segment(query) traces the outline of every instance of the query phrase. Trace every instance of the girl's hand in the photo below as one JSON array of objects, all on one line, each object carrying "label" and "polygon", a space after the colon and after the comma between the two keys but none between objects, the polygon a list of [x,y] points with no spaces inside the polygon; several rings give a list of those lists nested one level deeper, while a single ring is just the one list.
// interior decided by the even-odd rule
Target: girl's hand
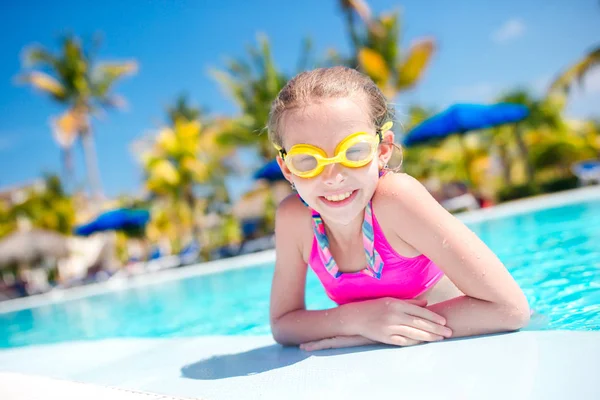
[{"label": "girl's hand", "polygon": [[336,337],[319,340],[306,343],[300,345],[300,349],[307,351],[313,351],[329,349],[360,346],[374,344],[378,343],[359,335],[354,336],[336,336]]},{"label": "girl's hand", "polygon": [[452,335],[452,331],[447,327],[445,318],[425,308],[427,300],[401,300],[393,298],[382,298],[356,303],[356,329],[360,336],[372,341],[401,346],[414,345],[423,342],[439,341]]}]

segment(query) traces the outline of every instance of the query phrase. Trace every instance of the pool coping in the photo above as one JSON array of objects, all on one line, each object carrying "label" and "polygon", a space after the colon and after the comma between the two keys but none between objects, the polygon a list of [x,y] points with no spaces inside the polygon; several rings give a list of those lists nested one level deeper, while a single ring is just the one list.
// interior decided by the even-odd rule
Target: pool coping
[{"label": "pool coping", "polygon": [[[42,294],[22,298],[7,300],[0,302],[0,314],[34,308],[50,304],[54,304],[122,290],[192,277],[222,272],[229,270],[252,267],[275,261],[275,249],[255,253],[205,262],[179,268],[159,271],[149,274],[130,277],[116,276],[106,281],[67,289],[58,289]],[[522,214],[528,212],[600,199],[600,186],[596,185],[550,194],[540,195],[503,203],[492,207],[455,214],[464,223],[475,223]]]},{"label": "pool coping", "polygon": [[9,396],[3,398],[13,400],[28,400],[34,398],[45,398],[50,393],[57,393],[61,400],[79,400],[84,398],[87,400],[102,400],[106,399],[119,400],[202,400],[202,398],[197,398],[173,396],[115,387],[97,385],[76,381],[51,378],[39,375],[33,375],[20,373],[4,372],[0,372],[0,386],[4,395]]},{"label": "pool coping", "polygon": [[[525,331],[450,339],[416,346],[403,347],[380,345],[307,352],[295,347],[284,347],[276,344],[271,336],[206,336],[183,338],[117,338],[95,341],[80,341],[31,346],[0,351],[0,396],[6,395],[6,386],[2,386],[1,371],[26,375],[19,385],[9,381],[9,394],[30,395],[26,397],[1,397],[15,400],[52,397],[32,397],[38,390],[34,375],[62,381],[64,391],[45,390],[62,399],[98,399],[92,395],[99,391],[111,395],[102,397],[117,400],[132,400],[144,395],[150,400],[163,400],[182,397],[220,400],[243,399],[283,399],[342,398],[346,399],[385,398],[394,390],[402,398],[484,399],[501,400],[517,398],[559,400],[569,396],[580,399],[599,399],[600,391],[596,377],[600,364],[600,358],[589,356],[600,352],[600,331]],[[92,388],[89,395],[81,395],[84,390]]]}]

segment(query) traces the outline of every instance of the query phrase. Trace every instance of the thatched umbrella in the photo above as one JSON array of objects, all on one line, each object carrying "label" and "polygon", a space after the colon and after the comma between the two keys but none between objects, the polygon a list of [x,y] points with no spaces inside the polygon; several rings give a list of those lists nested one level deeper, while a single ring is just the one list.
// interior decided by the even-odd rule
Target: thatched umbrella
[{"label": "thatched umbrella", "polygon": [[68,251],[66,238],[62,235],[56,232],[38,229],[34,229],[27,231],[18,231],[9,235],[0,241],[0,266],[20,264],[27,264],[31,266],[35,263],[47,258],[59,259],[68,255]]}]

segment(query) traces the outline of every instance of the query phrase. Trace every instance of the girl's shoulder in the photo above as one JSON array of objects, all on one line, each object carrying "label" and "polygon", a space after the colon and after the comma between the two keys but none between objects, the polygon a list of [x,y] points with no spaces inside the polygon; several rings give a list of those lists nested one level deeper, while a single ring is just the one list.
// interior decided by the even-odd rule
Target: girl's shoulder
[{"label": "girl's shoulder", "polygon": [[410,244],[410,234],[413,230],[415,221],[411,218],[407,218],[408,215],[414,215],[412,208],[419,201],[420,191],[426,190],[418,180],[411,176],[405,173],[387,173],[379,182],[373,197],[373,213],[377,219],[379,225],[388,242],[394,249],[397,253],[410,258],[418,256],[420,252]]},{"label": "girl's shoulder", "polygon": [[298,196],[295,192],[286,197],[281,201],[277,207],[277,217],[288,219],[304,219],[311,216],[311,211]]},{"label": "girl's shoulder", "polygon": [[313,234],[312,225],[312,212],[294,192],[282,200],[277,207],[276,214],[275,235],[285,235],[288,239],[296,241],[300,246],[303,256],[306,262],[309,258],[312,245]]},{"label": "girl's shoulder", "polygon": [[388,173],[380,179],[373,198],[373,203],[380,203],[379,206],[393,206],[398,207],[407,204],[428,193],[427,189],[415,178],[405,173]]},{"label": "girl's shoulder", "polygon": [[412,217],[425,215],[431,207],[440,206],[433,198],[429,192],[422,183],[415,178],[405,173],[389,173],[380,179],[373,198],[373,207],[375,212],[378,212],[382,219],[386,219],[389,223],[394,224],[405,219],[410,214]]}]

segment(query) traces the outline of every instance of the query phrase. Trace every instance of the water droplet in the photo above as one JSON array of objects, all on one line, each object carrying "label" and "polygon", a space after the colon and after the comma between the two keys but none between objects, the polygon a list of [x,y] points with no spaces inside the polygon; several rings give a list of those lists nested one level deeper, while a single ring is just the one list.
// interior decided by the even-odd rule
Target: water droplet
[{"label": "water droplet", "polygon": [[444,238],[442,244],[442,246],[444,249],[449,247],[449,244],[446,238]]}]

